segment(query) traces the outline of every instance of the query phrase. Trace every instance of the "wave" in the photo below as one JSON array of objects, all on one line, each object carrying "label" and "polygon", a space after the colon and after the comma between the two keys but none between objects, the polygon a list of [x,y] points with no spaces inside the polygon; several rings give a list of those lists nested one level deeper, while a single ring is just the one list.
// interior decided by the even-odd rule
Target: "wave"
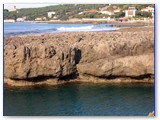
[{"label": "wave", "polygon": [[79,26],[81,27],[61,27],[57,28],[57,31],[62,32],[74,32],[78,31],[82,32],[85,31],[83,32],[87,31],[89,32],[90,31],[111,31],[119,29],[120,28],[113,27],[113,25],[111,24],[99,24],[97,25],[83,26],[84,27]]},{"label": "wave", "polygon": [[76,27],[60,27],[56,29],[59,31],[78,31],[87,30],[91,30],[94,26],[95,25],[90,25],[90,26]]}]

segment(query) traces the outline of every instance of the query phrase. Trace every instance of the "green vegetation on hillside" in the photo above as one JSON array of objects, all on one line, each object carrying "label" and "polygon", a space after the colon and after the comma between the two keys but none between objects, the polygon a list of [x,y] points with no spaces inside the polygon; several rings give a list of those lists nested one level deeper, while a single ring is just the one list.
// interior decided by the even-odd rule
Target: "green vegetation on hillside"
[{"label": "green vegetation on hillside", "polygon": [[144,11],[137,11],[136,14],[137,17],[152,17],[152,14]]},{"label": "green vegetation on hillside", "polygon": [[154,7],[154,4],[114,4],[114,5],[119,7],[123,10],[129,9],[127,8],[130,7],[136,7],[137,10],[141,10],[143,8],[150,6],[150,7]]},{"label": "green vegetation on hillside", "polygon": [[[107,15],[103,15],[100,13],[92,13],[78,14],[78,13],[90,10],[100,10],[98,9],[104,7],[109,4],[66,4],[64,5],[55,5],[39,8],[31,8],[19,9],[16,11],[9,12],[9,11],[5,9],[4,12],[4,19],[15,19],[20,17],[26,17],[26,20],[34,20],[37,18],[41,18],[46,17],[47,20],[53,19],[54,18],[48,18],[47,12],[51,12],[53,11],[57,14],[53,15],[56,17],[55,19],[66,20],[70,18],[105,18],[109,16]],[[152,4],[113,4],[109,6],[108,10],[113,10],[115,6],[116,6],[122,9],[120,10],[125,10],[132,6],[137,8],[137,10],[142,10],[140,9],[144,8],[148,6],[154,7],[154,5]],[[117,17],[122,17],[124,16],[124,12],[119,12],[121,13],[118,13],[111,17],[119,18]],[[145,17],[149,16],[151,15],[146,15],[146,12],[144,16]],[[138,15],[140,15],[139,11],[137,14]]]},{"label": "green vegetation on hillside", "polygon": [[79,14],[81,15],[77,14],[72,17],[77,18],[81,18],[79,19],[84,18],[107,18],[108,16],[109,15],[105,15],[100,13],[86,13],[82,14]]},{"label": "green vegetation on hillside", "polygon": [[56,12],[56,16],[58,20],[59,19],[63,20],[67,19],[80,12],[83,12],[84,10],[97,9],[97,10],[101,7],[106,6],[103,4],[76,4],[78,5],[72,4],[68,4],[64,5],[58,5],[50,6],[39,8],[34,8],[20,9],[19,8],[18,13],[14,11],[15,12],[12,12],[4,11],[4,18],[7,19],[14,19],[16,16],[16,18],[26,16],[27,18],[27,20],[35,20],[35,18],[40,17],[47,17],[47,12],[52,12],[52,11]]}]

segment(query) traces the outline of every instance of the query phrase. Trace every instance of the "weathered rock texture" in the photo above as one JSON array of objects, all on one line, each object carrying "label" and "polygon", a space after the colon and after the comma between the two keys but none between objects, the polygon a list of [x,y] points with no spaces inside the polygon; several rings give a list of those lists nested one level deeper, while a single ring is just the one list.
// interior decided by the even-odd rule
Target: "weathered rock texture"
[{"label": "weathered rock texture", "polygon": [[153,81],[154,71],[154,34],[153,27],[145,27],[143,28],[129,28],[122,30],[111,32],[95,32],[65,33],[55,34],[35,35],[7,37],[5,38],[4,55],[4,70],[5,82],[13,84],[19,81],[25,81],[34,83],[44,82],[50,80],[49,84],[53,83],[58,84],[54,81],[60,81],[64,80],[67,81],[73,79],[72,81],[80,81],[87,78],[83,76],[89,76],[98,79],[99,81],[102,79],[106,81],[117,78],[138,80],[139,81],[148,80],[148,82]]},{"label": "weathered rock texture", "polygon": [[148,116],[152,117],[156,116],[154,114],[154,111],[153,111],[149,113]]}]

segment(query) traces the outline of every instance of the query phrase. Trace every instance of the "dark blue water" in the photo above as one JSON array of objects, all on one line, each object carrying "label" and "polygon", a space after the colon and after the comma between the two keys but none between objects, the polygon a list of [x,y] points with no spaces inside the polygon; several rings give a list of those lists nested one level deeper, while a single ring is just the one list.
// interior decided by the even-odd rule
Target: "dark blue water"
[{"label": "dark blue water", "polygon": [[110,31],[119,29],[115,27],[114,27],[110,24],[99,24],[95,25],[91,24],[45,24],[30,22],[17,22],[13,23],[4,23],[4,34],[5,36],[12,35],[21,35],[28,34],[45,33],[49,33],[66,32],[77,32],[94,31]]},{"label": "dark blue water", "polygon": [[4,116],[27,116],[38,115],[44,116],[48,115],[57,116],[120,116],[147,116],[149,112],[154,111],[154,89],[153,85],[136,85],[132,84],[115,85],[93,84],[88,84],[68,84],[56,86],[48,87],[36,87],[32,88],[22,89],[5,88],[4,93]]}]

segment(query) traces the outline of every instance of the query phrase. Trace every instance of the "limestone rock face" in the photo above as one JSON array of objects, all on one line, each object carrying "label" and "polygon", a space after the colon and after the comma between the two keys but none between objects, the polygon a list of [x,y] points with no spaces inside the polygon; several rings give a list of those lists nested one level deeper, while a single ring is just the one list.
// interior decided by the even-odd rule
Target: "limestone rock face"
[{"label": "limestone rock face", "polygon": [[150,75],[154,76],[154,35],[153,28],[144,28],[138,29],[134,29],[121,30],[113,32],[82,32],[53,34],[20,36],[5,37],[4,56],[4,70],[5,78],[16,80],[26,80],[30,81],[33,78],[46,77],[53,78],[57,78],[57,79],[72,75],[80,76],[87,75],[97,77],[101,77],[106,78],[114,76],[119,77],[133,77],[135,78],[139,76]]},{"label": "limestone rock face", "polygon": [[5,53],[4,51],[5,58],[4,63],[5,61],[5,77],[13,79],[26,79],[33,78],[41,76],[44,76],[57,77],[57,78],[73,74],[76,72],[76,66],[75,68],[76,60],[76,53],[77,49],[75,48],[63,47],[65,48],[59,47],[61,48],[57,48],[53,47],[56,45],[48,44],[37,44],[33,42],[34,43],[26,44],[28,45],[17,46],[9,45],[5,46]]},{"label": "limestone rock face", "polygon": [[150,112],[149,112],[148,116],[152,117],[155,116],[154,113],[154,111]]},{"label": "limestone rock face", "polygon": [[84,74],[92,75],[95,76],[99,77],[122,76],[126,77],[127,76],[133,77],[138,76],[150,74],[154,74],[154,58],[153,54],[150,54],[146,55],[130,56],[113,59],[102,59],[89,63],[85,63],[77,65],[77,70],[78,68],[79,73]]}]

